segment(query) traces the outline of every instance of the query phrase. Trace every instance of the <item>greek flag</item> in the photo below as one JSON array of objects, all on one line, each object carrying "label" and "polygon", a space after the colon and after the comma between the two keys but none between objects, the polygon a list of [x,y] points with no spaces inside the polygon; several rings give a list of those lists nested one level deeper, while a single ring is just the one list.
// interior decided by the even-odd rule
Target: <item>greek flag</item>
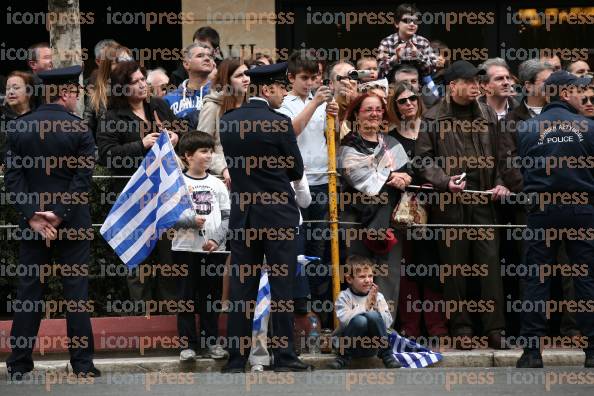
[{"label": "greek flag", "polygon": [[437,352],[433,352],[419,344],[413,341],[401,336],[398,333],[394,332],[389,336],[392,343],[393,341],[393,347],[392,351],[393,355],[404,368],[423,368],[441,361],[443,358],[442,354]]},{"label": "greek flag", "polygon": [[431,91],[434,96],[439,97],[439,92],[438,88],[435,84],[431,77],[432,76],[425,76],[423,79],[423,84]]},{"label": "greek flag", "polygon": [[271,294],[269,281],[268,278],[268,271],[264,269],[261,274],[256,302],[256,306],[254,314],[253,322],[252,335],[255,336],[262,332],[266,332],[268,327],[268,321],[270,313]]},{"label": "greek flag", "polygon": [[136,267],[147,258],[155,246],[163,231],[174,225],[184,210],[193,209],[185,183],[180,169],[168,134],[162,132],[144,159],[141,165],[131,178],[118,198],[100,229],[100,233],[124,263],[130,268]]},{"label": "greek flag", "polygon": [[305,266],[312,262],[316,261],[320,261],[319,257],[312,256],[298,255],[297,258],[297,263],[296,276],[305,276]]}]

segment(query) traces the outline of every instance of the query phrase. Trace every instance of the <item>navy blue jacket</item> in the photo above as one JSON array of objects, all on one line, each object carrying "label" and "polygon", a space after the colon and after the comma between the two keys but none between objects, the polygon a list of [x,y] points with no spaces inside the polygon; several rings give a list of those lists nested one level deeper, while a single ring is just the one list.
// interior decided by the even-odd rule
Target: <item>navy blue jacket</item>
[{"label": "navy blue jacket", "polygon": [[297,227],[299,222],[299,212],[295,199],[295,192],[289,182],[302,179],[304,170],[303,161],[297,143],[290,118],[271,109],[264,100],[253,99],[238,108],[225,113],[220,121],[220,136],[231,179],[231,211],[229,228],[240,229],[246,226],[255,228],[278,227]]},{"label": "navy blue jacket", "polygon": [[87,228],[91,226],[89,204],[92,176],[95,164],[95,145],[92,133],[84,120],[68,112],[66,108],[57,104],[43,104],[35,111],[22,116],[7,125],[8,138],[7,165],[5,175],[5,183],[7,191],[17,198],[16,208],[20,218],[21,228],[28,228],[28,220],[33,216],[35,211],[52,211],[64,220],[60,227]]},{"label": "navy blue jacket", "polygon": [[[556,101],[544,107],[540,115],[518,124],[517,129],[518,155],[522,161],[522,169],[524,188],[524,192],[583,192],[594,193],[594,121],[579,115],[575,109],[567,103]],[[547,175],[547,162],[549,166],[549,170]]]}]

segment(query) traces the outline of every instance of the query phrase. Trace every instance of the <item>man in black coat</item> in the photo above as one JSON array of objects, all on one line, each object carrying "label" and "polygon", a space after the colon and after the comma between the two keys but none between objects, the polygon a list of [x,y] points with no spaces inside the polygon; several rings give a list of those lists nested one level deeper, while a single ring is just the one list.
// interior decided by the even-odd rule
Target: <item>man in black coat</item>
[{"label": "man in black coat", "polygon": [[292,278],[296,269],[296,232],[299,222],[299,213],[291,181],[302,179],[304,167],[290,119],[272,110],[280,107],[286,92],[286,63],[255,67],[247,72],[259,93],[239,108],[226,113],[220,120],[221,141],[227,159],[231,180],[231,211],[229,228],[232,234],[230,243],[231,255],[230,298],[232,305],[229,316],[228,333],[230,358],[222,372],[243,372],[250,351],[252,330],[248,302],[255,302],[264,256],[269,267],[269,280],[271,288],[271,316],[273,327],[273,335],[270,343],[273,354],[275,371],[303,371],[311,368],[299,360],[293,351],[293,307]]},{"label": "man in black coat", "polygon": [[[26,267],[26,275],[20,276],[16,300],[11,301],[14,314],[11,335],[11,354],[6,362],[10,379],[18,380],[33,369],[32,353],[44,310],[48,316],[50,311],[66,313],[68,343],[72,368],[75,374],[82,376],[99,376],[100,372],[93,365],[93,337],[89,313],[94,309],[93,302],[88,300],[88,263],[93,232],[88,202],[95,159],[94,139],[83,120],[71,113],[76,109],[79,92],[78,78],[82,70],[80,65],[38,73],[44,82],[48,103],[41,106],[35,111],[10,122],[7,128],[8,136],[7,167],[5,177],[6,190],[13,199],[20,218],[20,265]],[[61,274],[65,300],[43,302],[43,284],[48,273],[47,268],[51,268],[51,274]]]}]

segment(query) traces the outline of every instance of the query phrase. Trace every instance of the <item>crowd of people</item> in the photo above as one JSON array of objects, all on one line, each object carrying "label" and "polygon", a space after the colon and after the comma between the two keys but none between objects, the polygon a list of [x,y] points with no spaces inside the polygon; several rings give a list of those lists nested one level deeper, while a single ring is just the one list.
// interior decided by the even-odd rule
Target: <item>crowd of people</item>
[{"label": "crowd of people", "polygon": [[[594,88],[588,63],[579,61],[563,65],[557,56],[523,61],[515,75],[504,59],[492,58],[477,66],[462,60],[451,62],[443,57],[445,43],[418,35],[418,10],[406,3],[397,8],[396,32],[380,41],[377,57],[328,63],[298,49],[283,64],[259,53],[248,59],[223,58],[218,33],[210,27],[198,28],[179,68],[169,75],[162,68],[147,71],[133,60],[131,50],[113,40],[103,40],[95,47],[96,69],[85,82],[84,120],[96,144],[98,163],[114,176],[132,176],[163,131],[167,131],[184,168],[196,213],[185,213],[175,228],[191,230],[172,239],[162,238],[146,263],[188,263],[193,270],[181,280],[158,273],[143,283],[136,272],[127,277],[131,300],[196,299],[196,313],[200,314],[200,334],[192,312],[178,315],[179,334],[190,341],[179,357],[186,362],[200,355],[220,359],[229,356],[226,372],[242,371],[248,357],[254,372],[270,364],[266,343],[253,342],[251,353],[232,347],[227,352],[217,341],[218,313],[208,311],[205,299],[222,300],[229,315],[229,334],[251,337],[251,326],[237,309],[237,300],[256,300],[258,282],[240,283],[234,265],[287,263],[289,274],[271,276],[272,298],[294,301],[294,316],[317,317],[324,328],[332,328],[335,313],[339,320],[336,337],[387,337],[388,328],[412,338],[435,337],[458,349],[475,349],[477,337],[485,337],[488,348],[511,348],[507,335],[518,327],[508,321],[521,315],[521,335],[528,340],[518,367],[542,367],[538,343],[549,333],[544,312],[510,312],[505,297],[502,258],[521,260],[522,265],[585,264],[594,272],[593,240],[583,241],[581,247],[565,241],[546,247],[537,241],[504,241],[499,224],[555,225],[537,215],[540,202],[531,202],[527,215],[523,205],[506,205],[511,194],[569,192],[594,193],[593,170],[554,169],[552,175],[539,168],[525,169],[512,165],[514,157],[562,155],[564,147],[546,153],[546,142],[574,142],[578,134],[588,148],[574,149],[572,155],[588,155],[594,147],[588,133],[594,124]],[[36,89],[52,66],[50,46],[41,43],[30,49],[29,71],[13,71],[7,78],[5,100],[0,111],[4,125],[34,111],[42,103]],[[328,226],[329,206],[328,142],[325,129],[334,121],[340,186],[341,267],[344,287],[333,310],[316,309],[333,299]],[[425,206],[429,225],[438,224],[460,236],[452,239],[426,238],[394,224],[394,214],[405,194],[417,201],[439,199]],[[273,334],[288,336],[289,346],[271,346],[275,369],[308,370],[293,351],[293,314],[271,312]],[[242,246],[231,231],[246,227],[251,225],[296,228],[295,241]],[[289,138],[263,137],[259,140],[234,140],[233,119],[259,121],[258,115],[282,124]],[[594,366],[593,312],[563,312],[561,335],[589,339],[585,365]],[[258,187],[270,192],[290,192],[287,208],[250,201],[249,217],[236,201],[240,192],[259,192]],[[579,277],[564,276],[561,299],[594,298],[592,272]],[[550,280],[538,283],[539,273],[525,276],[518,287],[523,300],[550,299]],[[284,169],[260,163],[251,173],[238,157],[291,154],[295,162]],[[8,165],[15,148],[8,129],[2,132],[2,164]],[[343,369],[362,348],[342,348],[332,368]],[[390,368],[400,367],[385,344],[370,349]],[[456,303],[457,309],[415,309],[414,301]],[[212,265],[225,267],[224,276],[208,275],[198,267]],[[562,208],[568,217],[584,215],[591,222],[591,211]],[[494,228],[489,238],[469,238],[473,230]],[[572,131],[577,123],[586,127],[566,140],[554,133]],[[128,179],[113,178],[110,188],[119,194]],[[14,354],[9,361],[14,373],[27,371]],[[296,272],[298,254],[311,258],[304,271]],[[462,304],[475,298],[487,305],[483,310]],[[536,141],[520,133],[540,128]],[[423,277],[418,274],[437,265],[441,271]],[[481,268],[471,276],[460,268]],[[7,165],[7,180],[16,185]],[[549,129],[543,130],[542,120],[549,120]],[[556,185],[555,172],[564,182]]]}]

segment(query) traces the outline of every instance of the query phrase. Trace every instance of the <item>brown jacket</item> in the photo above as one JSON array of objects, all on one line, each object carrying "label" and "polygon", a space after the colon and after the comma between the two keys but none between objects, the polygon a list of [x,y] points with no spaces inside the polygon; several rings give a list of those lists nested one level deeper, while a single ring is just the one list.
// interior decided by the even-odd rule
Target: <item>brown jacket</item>
[{"label": "brown jacket", "polygon": [[[415,147],[416,164],[422,164],[419,173],[424,180],[432,184],[439,191],[448,191],[448,184],[451,176],[460,174],[471,165],[480,168],[479,190],[488,190],[503,183],[500,175],[501,159],[499,155],[499,128],[496,114],[487,106],[477,101],[473,106],[473,121],[463,123],[456,118],[452,111],[449,96],[444,98],[424,114],[420,130]],[[472,133],[472,139],[479,157],[473,164],[465,158],[463,133]],[[443,221],[461,219],[461,208],[457,205],[447,205],[446,211],[439,216]],[[432,165],[426,166],[423,159],[428,157],[433,159]],[[434,217],[433,221],[440,221]]]},{"label": "brown jacket", "polygon": [[500,126],[501,131],[500,138],[500,146],[499,150],[503,159],[501,170],[501,175],[505,185],[509,190],[516,193],[523,191],[523,178],[520,169],[507,162],[507,158],[511,159],[517,156],[517,142],[516,127],[518,123],[532,118],[526,106],[525,101],[522,100],[519,106],[515,108],[512,112],[508,113],[506,117]]}]

